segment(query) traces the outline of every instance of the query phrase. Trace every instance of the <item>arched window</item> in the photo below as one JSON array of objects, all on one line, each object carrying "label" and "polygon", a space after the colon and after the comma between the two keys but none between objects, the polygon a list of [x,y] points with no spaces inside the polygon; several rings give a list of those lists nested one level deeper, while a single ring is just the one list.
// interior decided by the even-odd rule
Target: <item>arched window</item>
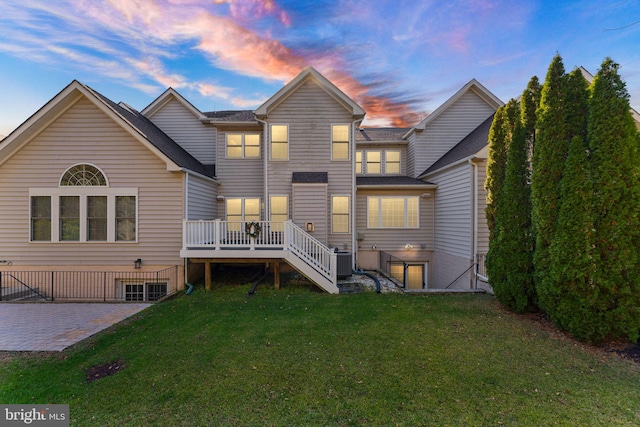
[{"label": "arched window", "polygon": [[60,178],[58,187],[50,188],[30,188],[31,241],[39,242],[137,242],[137,206],[138,189],[134,187],[121,187],[111,188],[104,172],[93,164],[77,164],[68,168]]},{"label": "arched window", "polygon": [[60,186],[107,186],[108,184],[105,176],[103,172],[95,166],[88,164],[79,164],[71,167],[64,173],[60,181]]}]

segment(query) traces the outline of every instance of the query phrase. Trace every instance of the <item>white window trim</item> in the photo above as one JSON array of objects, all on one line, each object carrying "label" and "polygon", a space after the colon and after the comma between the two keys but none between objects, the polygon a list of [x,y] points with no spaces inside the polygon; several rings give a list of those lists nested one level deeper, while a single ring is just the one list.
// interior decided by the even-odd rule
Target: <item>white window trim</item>
[{"label": "white window trim", "polygon": [[[290,147],[291,142],[290,139],[290,129],[289,124],[285,123],[271,123],[269,126],[269,161],[280,162],[289,161]],[[274,159],[273,156],[273,134],[272,130],[273,126],[286,126],[287,132],[287,154],[286,158],[282,159],[278,158]]]},{"label": "white window trim", "polygon": [[[143,300],[138,302],[146,302],[151,301],[148,299],[149,293],[148,289],[149,285],[165,285],[167,289],[165,296],[169,294],[169,286],[170,284],[168,280],[148,281],[150,280],[123,279],[125,280],[118,280],[119,284],[119,300],[126,301],[127,292],[125,287],[128,285],[143,285]],[[130,300],[134,302],[139,300]]]},{"label": "white window trim", "polygon": [[[330,132],[331,150],[331,161],[342,162],[347,162],[351,160],[351,125],[348,123],[332,123],[329,128]],[[347,158],[335,159],[333,153],[334,144],[333,135],[333,126],[347,126],[348,131],[347,146]],[[345,141],[341,141],[342,143]]]},{"label": "white window trim", "polygon": [[[46,188],[30,188],[29,191],[29,242],[38,244],[59,243],[67,244],[88,243],[95,244],[114,243],[129,244],[138,242],[139,236],[139,205],[138,188],[111,188],[103,186],[62,186],[64,187]],[[59,219],[60,211],[60,196],[76,196],[80,197],[80,240],[76,241],[60,241],[60,234]],[[107,196],[107,241],[87,241],[87,196]],[[116,211],[116,196],[134,196],[136,199],[136,239],[131,241],[116,240],[116,219],[115,215]],[[49,196],[51,199],[51,241],[36,241],[32,240],[31,220],[31,196]]]},{"label": "white window trim", "polygon": [[[387,229],[391,230],[414,229],[420,229],[420,200],[419,196],[367,196],[367,211],[366,215],[367,221],[367,229]],[[382,226],[382,199],[404,199],[404,226],[400,227],[386,227]],[[409,217],[408,200],[415,197],[418,201],[417,206],[417,225],[413,227],[408,226],[409,222]],[[372,226],[369,222],[369,200],[373,198],[378,199],[378,217],[377,226]]]},{"label": "white window trim", "polygon": [[[392,150],[384,150],[384,167],[383,174],[386,175],[401,175],[402,173],[402,151],[400,150],[390,149]],[[387,169],[388,160],[387,159],[387,153],[390,153],[388,152],[393,152],[398,153],[398,172],[396,173],[388,173],[386,169]]]},{"label": "white window trim", "polygon": [[[262,159],[262,138],[260,133],[256,132],[227,132],[225,135],[225,159],[232,160],[257,159]],[[228,157],[228,135],[241,135],[242,141],[240,146],[242,150],[242,157]],[[259,152],[258,156],[247,157],[245,149],[245,135],[257,135],[259,138],[259,142],[258,146]]]},{"label": "white window trim", "polygon": [[[73,186],[61,186],[62,179],[66,174],[70,170],[76,166],[85,165],[91,166],[97,169],[103,176],[106,184],[102,186],[89,186],[91,187],[100,188],[109,187],[109,181],[107,175],[101,168],[94,164],[86,162],[81,162],[72,165],[65,170],[58,181],[58,186],[61,188],[75,187]],[[77,187],[82,187],[80,186],[74,186]]]},{"label": "white window trim", "polygon": [[[363,154],[363,165],[362,170],[364,175],[377,175],[375,176],[383,175],[383,166],[384,162],[383,158],[384,154],[384,150],[365,150]],[[380,153],[380,162],[371,162],[374,164],[379,164],[380,172],[374,173],[369,173],[369,164],[368,153]]]},{"label": "white window trim", "polygon": [[[331,202],[331,212],[330,216],[331,230],[331,234],[346,235],[351,234],[351,220],[352,216],[351,201],[351,196],[348,194],[332,194],[330,198]],[[333,231],[333,214],[334,216],[333,207],[333,201],[334,197],[346,197],[347,199],[348,212],[347,215],[348,230],[346,232],[338,231]],[[343,213],[339,215],[344,215]]]},{"label": "white window trim", "polygon": [[270,195],[269,196],[269,214],[270,216],[269,221],[272,221],[271,216],[273,213],[272,197],[285,197],[286,199],[286,208],[287,219],[290,219],[290,199],[289,195],[285,194],[272,194]]},{"label": "white window trim", "polygon": [[241,200],[241,217],[242,217],[241,221],[246,221],[245,216],[246,216],[245,209],[245,200],[250,199],[257,199],[259,204],[259,215],[262,219],[262,213],[263,209],[262,201],[261,197],[253,197],[249,196],[247,197],[227,197],[225,200],[225,220],[229,221],[228,220],[228,201],[237,199]]}]

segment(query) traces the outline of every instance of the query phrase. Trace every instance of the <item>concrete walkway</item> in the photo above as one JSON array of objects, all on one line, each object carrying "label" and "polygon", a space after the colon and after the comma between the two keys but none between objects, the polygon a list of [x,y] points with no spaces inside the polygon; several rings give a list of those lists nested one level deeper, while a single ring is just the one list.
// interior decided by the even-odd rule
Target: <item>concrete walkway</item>
[{"label": "concrete walkway", "polygon": [[100,331],[133,315],[150,306],[152,304],[138,303],[132,304],[112,303],[108,304],[102,303],[0,303],[0,351],[60,351]]}]

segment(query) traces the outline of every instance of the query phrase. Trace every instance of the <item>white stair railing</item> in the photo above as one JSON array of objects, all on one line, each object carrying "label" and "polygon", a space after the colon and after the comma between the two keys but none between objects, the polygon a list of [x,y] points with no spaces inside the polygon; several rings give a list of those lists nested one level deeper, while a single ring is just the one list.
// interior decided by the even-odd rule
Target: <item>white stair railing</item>
[{"label": "white stair railing", "polygon": [[321,274],[334,285],[337,279],[337,258],[335,253],[325,245],[289,220],[285,222],[285,241],[290,252],[294,254]]}]

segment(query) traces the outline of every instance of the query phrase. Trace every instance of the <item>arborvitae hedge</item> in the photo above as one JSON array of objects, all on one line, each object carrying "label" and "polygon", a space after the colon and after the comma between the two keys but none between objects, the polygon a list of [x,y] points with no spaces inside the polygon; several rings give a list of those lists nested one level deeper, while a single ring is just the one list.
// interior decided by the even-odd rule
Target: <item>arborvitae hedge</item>
[{"label": "arborvitae hedge", "polygon": [[528,140],[518,112],[518,107],[515,101],[511,100],[506,108],[509,124],[512,131],[508,150],[504,183],[497,204],[496,220],[494,234],[487,257],[487,267],[493,289],[498,300],[509,309],[519,313],[529,310],[532,306],[532,298],[534,294],[533,273],[533,240],[530,215],[531,211],[529,177]]},{"label": "arborvitae hedge", "polygon": [[508,127],[507,119],[506,107],[500,107],[495,114],[489,134],[488,143],[487,176],[485,182],[485,188],[487,192],[486,201],[486,215],[487,223],[491,239],[494,232],[497,203],[504,181],[506,166],[506,161],[510,131]]},{"label": "arborvitae hedge", "polygon": [[591,155],[591,175],[594,189],[592,210],[593,216],[593,251],[596,264],[589,294],[584,295],[583,302],[599,326],[586,332],[585,338],[592,341],[625,336],[632,340],[637,340],[640,327],[640,154],[639,149],[640,139],[630,112],[629,97],[626,87],[618,73],[619,65],[607,58],[603,63],[592,84],[589,110],[587,142]]},{"label": "arborvitae hedge", "polygon": [[592,248],[593,218],[591,207],[593,191],[590,173],[590,168],[586,144],[583,138],[576,136],[571,143],[562,181],[561,200],[557,231],[554,236],[550,248],[550,280],[544,282],[547,286],[539,285],[537,289],[540,305],[556,325],[565,330],[571,331],[576,337],[583,340],[588,339],[590,332],[601,321],[592,316],[588,301],[589,297],[592,293],[592,277],[597,264]]},{"label": "arborvitae hedge", "polygon": [[537,113],[537,127],[536,142],[533,153],[532,166],[531,194],[532,200],[532,220],[536,240],[534,257],[536,286],[550,286],[542,282],[549,280],[549,249],[556,224],[560,205],[560,183],[571,137],[567,132],[566,83],[565,69],[560,56],[556,55],[550,65],[541,92],[540,107]]}]

